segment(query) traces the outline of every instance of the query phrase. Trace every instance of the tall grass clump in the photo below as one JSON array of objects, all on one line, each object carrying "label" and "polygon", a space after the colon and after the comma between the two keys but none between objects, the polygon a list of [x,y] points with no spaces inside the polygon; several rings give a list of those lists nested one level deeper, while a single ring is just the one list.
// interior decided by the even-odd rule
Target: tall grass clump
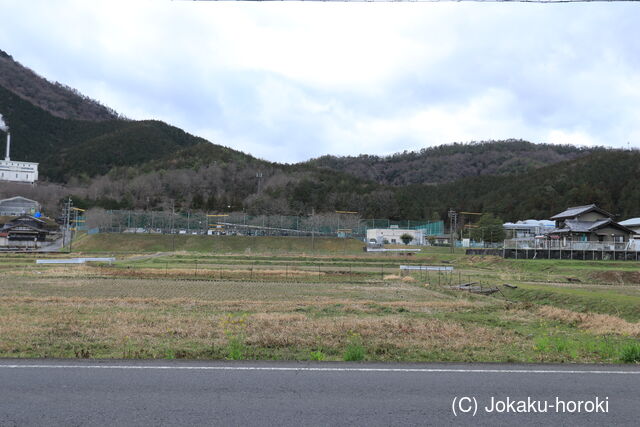
[{"label": "tall grass clump", "polygon": [[317,350],[310,353],[310,359],[316,361],[322,361],[324,360],[326,356],[325,355],[321,350]]},{"label": "tall grass clump", "polygon": [[640,363],[640,343],[634,342],[636,343],[630,343],[623,347],[621,353],[621,361],[628,363]]},{"label": "tall grass clump", "polygon": [[362,361],[365,356],[365,349],[362,344],[362,340],[359,334],[354,333],[350,333],[347,345],[345,351],[343,359],[346,361]]},{"label": "tall grass clump", "polygon": [[228,315],[222,323],[222,324],[227,340],[226,348],[227,358],[231,360],[241,360],[246,358],[247,347],[245,343],[246,339],[245,335],[246,325],[246,315],[236,316]]}]

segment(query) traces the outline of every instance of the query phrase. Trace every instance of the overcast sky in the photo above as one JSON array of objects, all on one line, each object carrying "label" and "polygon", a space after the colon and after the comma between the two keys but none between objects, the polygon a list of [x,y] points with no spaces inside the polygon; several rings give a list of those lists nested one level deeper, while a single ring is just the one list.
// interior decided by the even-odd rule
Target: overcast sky
[{"label": "overcast sky", "polygon": [[180,2],[55,0],[27,1],[0,0],[0,48],[48,79],[64,83],[134,119],[159,119],[215,142],[274,161],[295,162],[323,155],[385,154],[453,142],[513,138],[541,142],[615,146],[640,145],[640,3],[537,4],[473,3]]}]

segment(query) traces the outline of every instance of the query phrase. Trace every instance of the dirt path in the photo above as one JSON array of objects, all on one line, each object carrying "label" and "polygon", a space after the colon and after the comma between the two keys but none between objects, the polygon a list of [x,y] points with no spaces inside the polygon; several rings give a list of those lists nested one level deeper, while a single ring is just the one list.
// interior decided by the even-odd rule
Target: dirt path
[{"label": "dirt path", "polygon": [[157,252],[153,254],[135,256],[128,258],[126,258],[126,261],[138,261],[150,259],[155,258],[172,255],[174,253],[172,252]]}]

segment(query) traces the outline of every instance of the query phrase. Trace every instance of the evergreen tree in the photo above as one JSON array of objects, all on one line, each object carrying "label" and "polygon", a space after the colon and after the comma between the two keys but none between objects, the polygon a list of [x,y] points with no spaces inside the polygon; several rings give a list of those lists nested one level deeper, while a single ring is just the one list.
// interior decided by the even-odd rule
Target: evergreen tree
[{"label": "evergreen tree", "polygon": [[496,217],[491,213],[484,213],[481,217],[477,224],[477,228],[474,228],[471,233],[471,238],[475,241],[481,241],[494,243],[503,241],[505,238],[505,232],[503,226],[503,219]]}]

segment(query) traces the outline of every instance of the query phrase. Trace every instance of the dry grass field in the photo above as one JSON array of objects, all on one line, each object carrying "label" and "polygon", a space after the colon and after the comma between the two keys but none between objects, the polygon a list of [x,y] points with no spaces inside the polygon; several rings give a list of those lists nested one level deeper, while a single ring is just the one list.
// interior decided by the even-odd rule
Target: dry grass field
[{"label": "dry grass field", "polygon": [[[638,265],[631,263],[589,263],[503,260],[496,258],[468,257],[437,250],[411,258],[372,256],[368,254],[276,255],[251,256],[244,253],[133,253],[120,255],[114,265],[36,265],[33,256],[1,254],[0,264],[0,357],[160,358],[422,361],[564,362],[640,362],[640,285],[635,281]],[[449,286],[472,280],[486,286],[514,283],[515,289],[500,286],[501,292],[488,296],[453,290]],[[401,273],[399,264],[453,265],[453,274],[415,272],[410,275]]]}]

